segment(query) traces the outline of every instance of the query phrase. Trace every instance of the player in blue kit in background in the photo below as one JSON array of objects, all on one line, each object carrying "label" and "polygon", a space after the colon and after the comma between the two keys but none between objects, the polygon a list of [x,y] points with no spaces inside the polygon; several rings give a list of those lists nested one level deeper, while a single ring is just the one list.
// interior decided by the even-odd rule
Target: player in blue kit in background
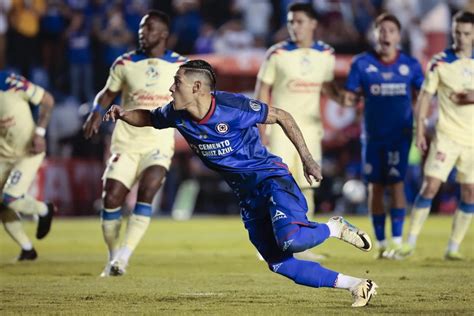
[{"label": "player in blue kit in background", "polygon": [[[395,251],[401,247],[403,226],[406,210],[406,202],[404,190],[404,180],[408,164],[408,156],[411,145],[413,124],[412,95],[413,88],[419,90],[423,82],[423,75],[421,67],[417,60],[399,51],[401,24],[395,16],[383,13],[375,20],[375,35],[377,43],[375,50],[360,54],[354,57],[345,87],[343,104],[347,106],[352,106],[356,104],[358,95],[364,96],[364,118],[362,139],[362,148],[363,170],[365,179],[368,183],[369,193],[368,205],[371,216],[377,242],[378,249],[377,258],[392,258]],[[391,197],[390,211],[392,234],[392,244],[386,241],[385,230],[386,213],[384,209],[384,193],[388,187]]]},{"label": "player in blue kit in background", "polygon": [[176,127],[205,165],[221,174],[238,197],[240,202],[242,219],[249,234],[249,239],[268,263],[271,271],[285,276],[300,284],[312,287],[333,287],[346,289],[352,292],[354,300],[353,307],[365,306],[376,292],[377,285],[373,281],[344,275],[327,269],[315,262],[298,260],[293,257],[293,253],[300,252],[320,244],[330,237],[338,238],[368,252],[371,248],[371,238],[364,232],[351,225],[341,217],[333,217],[325,224],[308,221],[306,214],[308,207],[299,187],[280,158],[268,152],[261,142],[256,124],[279,124],[297,149],[303,163],[305,175],[310,185],[313,177],[318,181],[322,180],[320,167],[314,160],[293,117],[284,111],[238,94],[233,94],[214,90],[216,83],[214,71],[207,62],[200,60],[192,60],[180,66],[170,90],[174,101],[160,109],[152,111],[146,110],[125,111],[119,106],[112,105],[103,120],[122,120],[134,126],[152,126],[159,129]]}]

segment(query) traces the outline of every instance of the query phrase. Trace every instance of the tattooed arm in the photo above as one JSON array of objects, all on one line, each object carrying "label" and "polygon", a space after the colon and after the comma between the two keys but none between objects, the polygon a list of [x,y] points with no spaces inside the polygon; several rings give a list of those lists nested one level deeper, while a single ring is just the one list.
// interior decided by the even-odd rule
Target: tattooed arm
[{"label": "tattooed arm", "polygon": [[50,120],[51,115],[54,105],[54,99],[49,92],[45,91],[44,95],[40,103],[39,116],[36,129],[35,128],[35,133],[33,137],[30,152],[36,154],[46,151],[46,146],[45,135],[47,126]]},{"label": "tattooed arm", "polygon": [[319,165],[314,160],[306,145],[305,141],[301,132],[293,117],[286,111],[273,107],[269,107],[268,115],[265,124],[274,124],[276,123],[281,126],[286,135],[294,145],[298,152],[302,161],[305,176],[309,184],[312,184],[311,176],[313,176],[317,182],[322,180],[321,170]]}]

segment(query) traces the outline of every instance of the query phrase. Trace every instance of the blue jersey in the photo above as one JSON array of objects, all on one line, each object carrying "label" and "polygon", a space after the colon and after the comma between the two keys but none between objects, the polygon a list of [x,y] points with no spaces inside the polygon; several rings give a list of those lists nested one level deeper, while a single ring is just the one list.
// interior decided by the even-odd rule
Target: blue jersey
[{"label": "blue jersey", "polygon": [[424,79],[421,67],[417,60],[401,52],[392,63],[385,63],[380,60],[376,52],[372,51],[355,56],[351,66],[350,72],[345,86],[347,90],[356,93],[361,92],[365,99],[363,132],[362,139],[380,142],[389,142],[411,137],[413,122],[412,99],[412,89],[420,89]]},{"label": "blue jersey", "polygon": [[197,154],[207,167],[220,173],[238,196],[241,197],[253,191],[260,182],[267,178],[277,176],[290,174],[282,159],[272,154],[262,145],[259,135],[257,124],[265,122],[268,112],[268,106],[256,100],[250,99],[242,95],[218,91],[213,94],[210,110],[202,120],[198,121],[194,120],[186,110],[177,111],[173,109],[172,103],[152,111],[152,123],[154,127],[160,129],[174,127],[181,133],[195,153]]}]

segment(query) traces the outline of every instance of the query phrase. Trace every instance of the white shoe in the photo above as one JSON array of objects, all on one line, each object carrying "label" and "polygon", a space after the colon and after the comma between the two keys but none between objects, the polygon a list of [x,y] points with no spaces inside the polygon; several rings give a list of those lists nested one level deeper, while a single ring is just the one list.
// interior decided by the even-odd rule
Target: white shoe
[{"label": "white shoe", "polygon": [[100,273],[100,277],[109,277],[110,275],[110,270],[111,266],[110,262],[108,262],[105,267],[101,274]]},{"label": "white shoe", "polygon": [[377,294],[376,289],[379,287],[371,280],[365,279],[363,280],[351,290],[352,297],[353,295],[354,302],[351,307],[361,307],[366,306],[369,302],[371,298]]},{"label": "white shoe", "polygon": [[297,258],[297,259],[309,261],[314,261],[316,262],[327,259],[327,256],[322,254],[318,254],[311,252],[309,249],[302,252],[292,254]]},{"label": "white shoe", "polygon": [[372,247],[372,243],[370,238],[367,233],[359,229],[351,224],[341,216],[332,217],[329,221],[332,222],[340,227],[340,235],[335,237],[349,243],[363,251],[370,251]]},{"label": "white shoe", "polygon": [[125,274],[126,273],[125,264],[124,264],[119,260],[112,260],[110,264],[110,276],[121,276]]}]

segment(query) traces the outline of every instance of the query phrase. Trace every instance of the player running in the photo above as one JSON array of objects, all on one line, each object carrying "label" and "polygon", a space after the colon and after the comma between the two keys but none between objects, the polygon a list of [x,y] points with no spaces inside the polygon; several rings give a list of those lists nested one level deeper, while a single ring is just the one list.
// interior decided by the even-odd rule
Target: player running
[{"label": "player running", "polygon": [[[151,202],[164,180],[174,152],[174,132],[170,130],[159,131],[150,127],[141,129],[123,122],[118,122],[112,135],[111,156],[104,173],[103,201],[104,207],[101,213],[103,235],[108,248],[108,263],[100,276],[115,276],[124,274],[130,257],[148,228],[152,212]],[[169,33],[169,17],[160,11],[150,11],[141,20],[139,31],[140,49],[123,55],[116,60],[110,70],[110,74],[104,89],[95,97],[95,105],[84,126],[85,137],[89,138],[98,131],[101,121],[101,115],[120,93],[123,107],[128,110],[135,109],[153,109],[169,102],[171,98],[168,89],[172,83],[174,74],[185,58],[172,51],[166,50],[166,43]],[[125,235],[120,248],[118,243],[121,223],[121,208],[128,193],[136,182],[138,182],[138,191],[137,202],[129,219]]]},{"label": "player running", "polygon": [[134,126],[150,126],[160,129],[174,127],[179,131],[206,166],[220,173],[240,200],[241,216],[249,235],[249,239],[269,264],[269,268],[274,272],[290,278],[299,284],[314,287],[334,287],[350,290],[354,298],[353,307],[365,306],[376,292],[377,285],[373,281],[351,277],[325,268],[316,262],[294,259],[293,253],[300,252],[320,244],[330,237],[339,238],[367,252],[371,249],[371,238],[364,232],[351,225],[341,217],[333,217],[325,224],[307,221],[307,204],[301,191],[285,165],[280,158],[268,152],[261,142],[256,124],[279,124],[297,149],[304,167],[305,178],[311,184],[314,178],[318,181],[322,180],[320,167],[314,160],[293,117],[287,112],[241,95],[218,91],[214,91],[216,83],[214,71],[206,61],[194,60],[181,65],[170,89],[174,101],[162,108],[151,111],[144,110],[126,111],[118,106],[112,105],[103,120],[122,120]]},{"label": "player running", "polygon": [[[406,210],[406,202],[404,190],[404,180],[408,164],[408,156],[411,145],[413,124],[412,98],[413,90],[419,90],[423,81],[423,76],[421,67],[417,60],[398,50],[400,39],[401,24],[394,15],[384,13],[377,17],[375,24],[375,35],[377,43],[375,50],[363,53],[354,57],[345,87],[344,106],[355,106],[360,95],[364,97],[364,115],[363,132],[361,137],[362,145],[363,173],[369,189],[368,205],[377,242],[378,251],[376,258],[392,258],[395,250],[401,247],[403,226]],[[385,231],[386,212],[384,208],[385,189],[389,189],[391,200],[390,209],[392,240],[391,244],[387,243]]]},{"label": "player running", "polygon": [[416,199],[412,213],[407,243],[400,252],[401,257],[413,254],[416,244],[417,238],[430,211],[432,200],[438,191],[441,185],[447,178],[454,166],[457,170],[456,180],[461,184],[461,199],[454,216],[451,234],[445,255],[445,259],[452,260],[460,260],[464,258],[459,251],[459,247],[469,227],[474,211],[474,54],[473,50],[474,32],[474,13],[461,11],[453,16],[452,28],[453,46],[434,56],[428,66],[424,83],[417,104],[416,120],[417,124],[416,137],[416,144],[419,149],[426,152],[427,148],[425,133],[425,121],[427,117],[430,102],[434,94],[438,93],[439,107],[439,117],[436,126],[436,135],[430,147],[424,170],[424,177],[421,189]]},{"label": "player running", "polygon": [[[17,261],[34,260],[38,257],[31,241],[26,234],[21,224],[19,213],[39,216],[36,238],[41,240],[49,233],[55,208],[53,204],[39,201],[27,193],[45,156],[46,144],[45,138],[46,130],[54,104],[54,100],[50,93],[39,86],[35,85],[23,77],[7,71],[0,71],[0,184],[2,188],[2,200],[0,206],[0,216],[6,231],[22,249]],[[29,103],[39,107],[38,123],[34,122]]]}]

